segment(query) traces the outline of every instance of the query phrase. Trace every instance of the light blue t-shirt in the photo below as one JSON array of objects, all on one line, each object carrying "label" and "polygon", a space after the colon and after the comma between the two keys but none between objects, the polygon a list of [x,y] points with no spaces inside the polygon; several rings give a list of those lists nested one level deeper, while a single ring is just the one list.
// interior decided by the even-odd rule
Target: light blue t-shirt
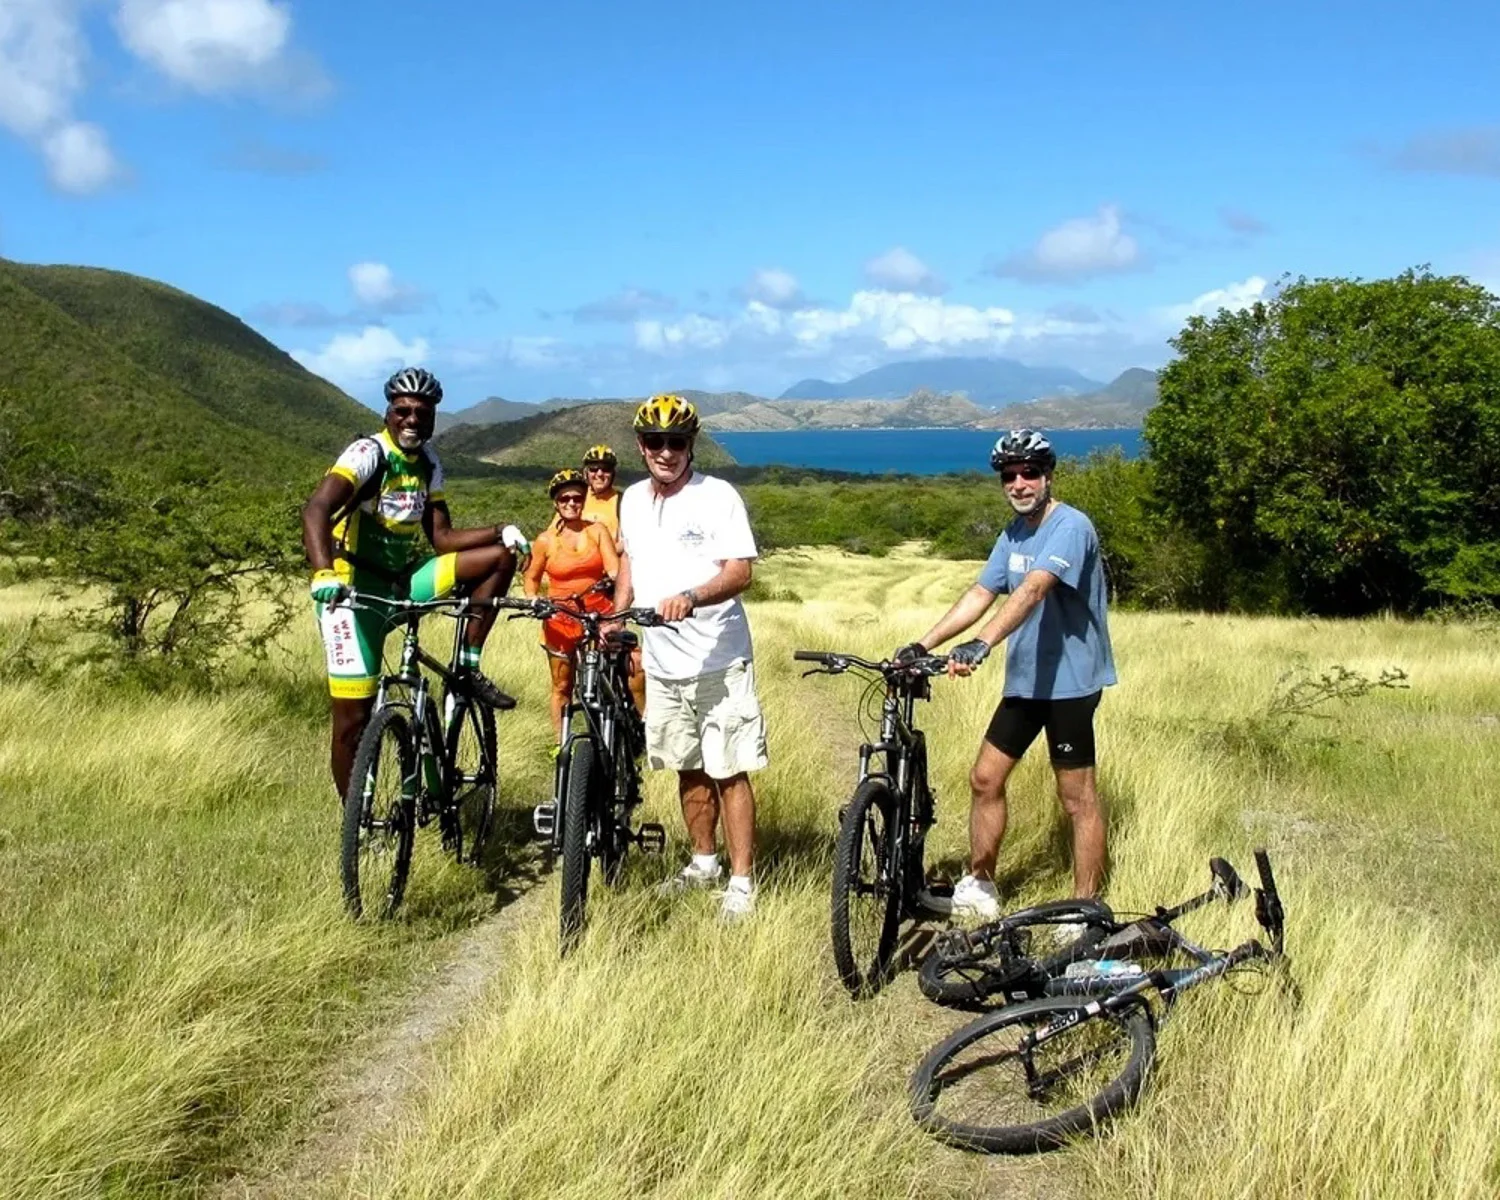
[{"label": "light blue t-shirt", "polygon": [[1012,522],[998,538],[977,582],[993,593],[1015,591],[1029,572],[1038,568],[1052,573],[1059,581],[1007,640],[1004,695],[1030,699],[1066,699],[1087,696],[1117,682],[1106,620],[1106,584],[1097,533],[1085,513],[1059,502],[1037,530],[1031,529],[1023,516]]}]

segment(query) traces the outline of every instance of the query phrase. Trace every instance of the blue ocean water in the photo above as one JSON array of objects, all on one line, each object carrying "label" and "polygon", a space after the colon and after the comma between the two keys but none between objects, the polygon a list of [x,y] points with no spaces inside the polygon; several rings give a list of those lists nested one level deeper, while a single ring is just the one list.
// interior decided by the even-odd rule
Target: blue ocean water
[{"label": "blue ocean water", "polygon": [[[936,474],[969,471],[989,472],[989,453],[1001,432],[958,429],[875,429],[768,432],[713,432],[713,436],[742,465],[788,465],[867,473]],[[1060,457],[1084,456],[1096,448],[1119,446],[1129,458],[1142,454],[1141,432],[1137,429],[1058,431],[1047,433]]]}]

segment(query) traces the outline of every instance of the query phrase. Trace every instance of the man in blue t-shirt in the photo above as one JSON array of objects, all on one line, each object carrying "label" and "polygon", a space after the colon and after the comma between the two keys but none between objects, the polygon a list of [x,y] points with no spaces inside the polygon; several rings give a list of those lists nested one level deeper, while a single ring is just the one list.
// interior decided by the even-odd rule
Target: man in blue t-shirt
[{"label": "man in blue t-shirt", "polygon": [[1093,717],[1104,687],[1117,683],[1106,619],[1106,586],[1097,535],[1087,515],[1051,496],[1051,481],[1057,460],[1048,440],[1031,430],[1012,430],[998,441],[990,457],[1016,517],[1001,534],[977,581],[925,636],[895,652],[898,660],[922,655],[980,621],[1001,592],[1008,598],[975,638],[951,649],[950,674],[969,675],[1001,640],[1007,640],[1004,690],[971,772],[970,871],[955,885],[953,915],[992,919],[1000,914],[993,871],[1007,820],[1005,783],[1038,733],[1045,727],[1059,798],[1072,823],[1075,894],[1081,897],[1097,894],[1105,862],[1105,827],[1096,792]]}]

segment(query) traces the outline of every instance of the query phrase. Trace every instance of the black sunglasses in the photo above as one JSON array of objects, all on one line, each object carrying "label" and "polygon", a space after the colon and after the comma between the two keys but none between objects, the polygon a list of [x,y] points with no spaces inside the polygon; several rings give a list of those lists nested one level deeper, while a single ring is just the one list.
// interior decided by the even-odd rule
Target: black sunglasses
[{"label": "black sunglasses", "polygon": [[658,452],[665,448],[675,452],[681,452],[689,448],[692,439],[683,435],[655,433],[643,433],[638,436],[642,445],[647,451]]},{"label": "black sunglasses", "polygon": [[1003,483],[1009,483],[1018,478],[1033,481],[1042,478],[1044,472],[1038,467],[1030,465],[1002,468],[1000,474]]}]

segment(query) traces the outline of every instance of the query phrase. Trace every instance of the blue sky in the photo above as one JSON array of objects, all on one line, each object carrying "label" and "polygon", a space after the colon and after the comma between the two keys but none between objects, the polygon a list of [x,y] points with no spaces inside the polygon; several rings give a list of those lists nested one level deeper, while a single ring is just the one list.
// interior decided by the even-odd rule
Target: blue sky
[{"label": "blue sky", "polygon": [[367,403],[393,367],[418,360],[441,374],[456,408],[488,396],[635,395],[671,386],[777,392],[806,375],[842,378],[884,362],[937,354],[1001,355],[1109,376],[1129,365],[1160,365],[1185,314],[1262,296],[1282,274],[1379,276],[1421,263],[1500,284],[1500,17],[1492,4],[1010,5],[955,0],[922,13],[908,3],[607,4],[313,3],[308,0],[0,0],[0,255],[26,261],[96,264],[162,279],[223,306]]}]

